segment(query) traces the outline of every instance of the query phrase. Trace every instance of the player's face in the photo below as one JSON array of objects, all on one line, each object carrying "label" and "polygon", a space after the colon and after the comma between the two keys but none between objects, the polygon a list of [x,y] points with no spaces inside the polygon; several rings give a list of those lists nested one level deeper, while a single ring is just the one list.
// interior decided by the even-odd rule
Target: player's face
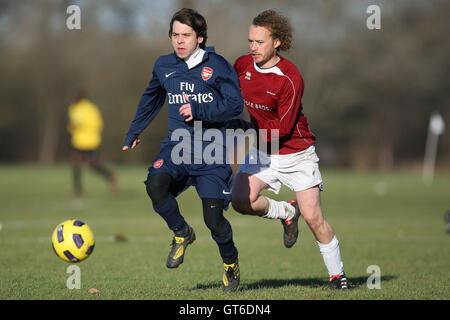
[{"label": "player's face", "polygon": [[276,49],[282,44],[278,39],[273,39],[270,32],[267,28],[253,25],[251,25],[249,31],[249,35],[248,39],[251,53],[254,60],[261,68],[268,68],[274,66],[278,62],[278,58]]},{"label": "player's face", "polygon": [[179,58],[184,59],[188,58],[191,55],[199,48],[199,46],[203,41],[203,37],[197,37],[196,32],[189,26],[178,21],[174,21],[172,26],[171,43],[175,52]]}]

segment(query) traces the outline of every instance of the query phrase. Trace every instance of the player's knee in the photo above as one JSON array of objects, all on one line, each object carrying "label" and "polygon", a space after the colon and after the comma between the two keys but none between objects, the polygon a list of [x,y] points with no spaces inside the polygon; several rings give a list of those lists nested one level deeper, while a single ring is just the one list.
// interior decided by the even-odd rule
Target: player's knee
[{"label": "player's knee", "polygon": [[324,220],[325,220],[320,211],[302,211],[302,215],[304,219],[307,224],[312,230],[316,230],[323,224]]},{"label": "player's knee", "polygon": [[218,235],[222,235],[226,233],[227,231],[227,221],[222,215],[221,217],[217,216],[206,218],[205,216],[205,223],[208,228],[213,234]]},{"label": "player's knee", "polygon": [[243,198],[237,199],[233,198],[232,203],[232,205],[233,209],[239,213],[244,214],[251,214],[253,210],[252,209],[250,201],[248,199],[241,199]]},{"label": "player's knee", "polygon": [[253,204],[257,198],[258,197],[253,197],[250,195],[236,193],[233,193],[232,201],[232,205],[235,211],[236,211],[242,214],[252,214],[254,211]]},{"label": "player's knee", "polygon": [[223,215],[224,200],[220,199],[203,199],[203,213],[205,225],[209,228],[212,233],[217,235],[221,235],[227,232],[227,221]]},{"label": "player's knee", "polygon": [[172,180],[172,178],[169,174],[165,173],[159,173],[154,175],[149,176],[146,182],[145,181],[147,193],[153,202],[157,204],[161,203],[168,197],[169,193],[170,184]]}]

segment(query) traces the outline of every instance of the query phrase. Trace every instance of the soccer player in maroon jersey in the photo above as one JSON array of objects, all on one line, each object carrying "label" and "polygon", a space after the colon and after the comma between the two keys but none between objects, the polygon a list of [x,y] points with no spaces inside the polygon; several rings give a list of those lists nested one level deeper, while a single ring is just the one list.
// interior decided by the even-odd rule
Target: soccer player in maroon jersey
[{"label": "soccer player in maroon jersey", "polygon": [[[259,130],[266,130],[265,143],[272,143],[278,138],[279,148],[278,152],[264,151],[251,148],[245,162],[240,167],[236,176],[232,191],[232,204],[235,210],[243,214],[248,214],[273,219],[280,219],[284,228],[284,245],[291,248],[298,236],[298,221],[300,212],[315,237],[329,274],[330,289],[348,289],[348,284],[343,268],[338,240],[332,227],[323,215],[320,200],[320,193],[322,189],[322,179],[315,150],[315,136],[309,129],[307,118],[303,115],[301,100],[304,88],[304,81],[297,67],[291,62],[280,55],[278,51],[291,49],[292,33],[288,20],[273,10],[267,10],[255,17],[249,29],[249,38],[250,54],[239,57],[234,66],[238,74],[241,90],[253,127]],[[283,184],[296,193],[296,202],[276,201],[260,194],[264,188],[278,193]],[[258,159],[257,163],[251,163],[250,159]]]}]

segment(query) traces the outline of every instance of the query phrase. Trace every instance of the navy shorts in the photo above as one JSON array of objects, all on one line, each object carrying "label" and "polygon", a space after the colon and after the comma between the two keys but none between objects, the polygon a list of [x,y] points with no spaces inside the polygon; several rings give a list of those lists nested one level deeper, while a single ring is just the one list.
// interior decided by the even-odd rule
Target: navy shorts
[{"label": "navy shorts", "polygon": [[169,174],[174,178],[174,182],[171,187],[170,191],[175,197],[185,190],[190,186],[194,186],[200,198],[225,199],[224,209],[227,210],[231,197],[232,170],[229,164],[174,164],[171,159],[172,145],[163,145],[163,146],[152,166],[148,168],[148,177],[155,174],[164,172]]}]

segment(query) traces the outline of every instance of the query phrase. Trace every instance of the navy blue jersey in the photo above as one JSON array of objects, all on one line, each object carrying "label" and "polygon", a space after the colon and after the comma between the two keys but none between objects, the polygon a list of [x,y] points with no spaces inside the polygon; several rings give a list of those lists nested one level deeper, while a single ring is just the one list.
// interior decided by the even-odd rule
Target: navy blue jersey
[{"label": "navy blue jersey", "polygon": [[[186,129],[193,137],[194,133],[194,122],[201,120],[203,131],[212,128],[219,129],[225,135],[224,122],[242,113],[243,101],[237,76],[233,67],[221,56],[216,54],[213,47],[207,47],[200,63],[189,69],[188,64],[174,53],[162,56],[155,62],[151,81],[141,97],[135,116],[127,133],[124,145],[129,146],[149,124],[156,116],[167,98],[168,106],[169,128],[168,137],[163,141],[163,145],[176,144],[171,139],[173,132],[178,129]],[[189,98],[193,117],[193,121],[185,122],[185,117],[179,114],[179,108],[184,104],[188,103],[184,97],[185,93]],[[208,144],[204,142],[203,148]]]}]

